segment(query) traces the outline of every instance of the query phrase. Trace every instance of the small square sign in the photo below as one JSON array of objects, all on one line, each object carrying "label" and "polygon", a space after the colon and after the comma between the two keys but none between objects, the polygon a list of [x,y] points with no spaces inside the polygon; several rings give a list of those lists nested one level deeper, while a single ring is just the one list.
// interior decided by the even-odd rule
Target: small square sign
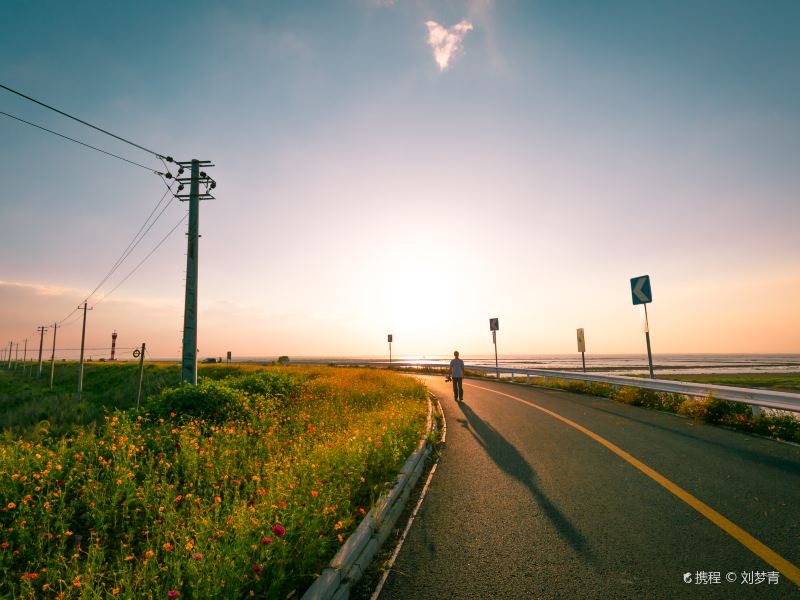
[{"label": "small square sign", "polygon": [[499,329],[499,318],[490,318],[490,331],[498,331]]},{"label": "small square sign", "polygon": [[388,343],[392,343],[393,339],[393,335],[392,334],[388,334]]}]

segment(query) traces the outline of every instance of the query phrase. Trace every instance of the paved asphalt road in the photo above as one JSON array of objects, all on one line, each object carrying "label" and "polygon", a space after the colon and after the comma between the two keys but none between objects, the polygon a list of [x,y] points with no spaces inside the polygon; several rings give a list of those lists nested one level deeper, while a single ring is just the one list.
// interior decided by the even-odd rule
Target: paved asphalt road
[{"label": "paved asphalt road", "polygon": [[[455,404],[450,386],[440,377],[424,377],[426,384],[441,399],[448,425],[447,443],[424,503],[381,594],[380,599],[501,598],[800,598],[800,587],[781,574],[777,585],[741,583],[743,572],[776,572],[775,568],[667,489],[587,434],[528,404],[497,393],[509,394],[559,414],[611,442],[734,523],[796,568],[800,565],[800,448],[686,420],[675,416],[581,395],[478,380],[465,380],[465,403]],[[684,572],[696,579],[697,572],[720,573],[721,583],[706,584],[683,583]],[[730,571],[736,575],[735,583],[725,581]]]}]

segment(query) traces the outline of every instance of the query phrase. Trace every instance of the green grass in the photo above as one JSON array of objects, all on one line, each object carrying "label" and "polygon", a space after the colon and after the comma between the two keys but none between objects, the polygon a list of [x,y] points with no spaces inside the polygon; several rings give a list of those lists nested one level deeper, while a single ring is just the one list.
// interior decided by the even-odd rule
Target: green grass
[{"label": "green grass", "polygon": [[796,393],[800,393],[800,373],[762,373],[758,374],[726,374],[690,375],[658,375],[658,379],[665,379],[730,386],[739,387],[748,387]]},{"label": "green grass", "polygon": [[[101,365],[87,381],[87,410],[61,409],[55,400],[46,404],[59,428],[25,424],[35,412],[29,404],[70,395],[66,390],[50,393],[8,373],[0,376],[0,390],[16,434],[7,431],[0,442],[0,596],[27,598],[162,598],[175,591],[183,598],[299,597],[394,478],[423,433],[427,409],[425,388],[416,380],[386,371],[321,367],[204,367],[198,387],[163,387],[161,393],[150,394],[140,414],[130,408],[130,369],[125,365]],[[176,376],[176,366],[153,365],[153,381],[166,381]],[[21,400],[12,393],[15,384],[20,388]],[[90,378],[98,385],[89,395]]]}]

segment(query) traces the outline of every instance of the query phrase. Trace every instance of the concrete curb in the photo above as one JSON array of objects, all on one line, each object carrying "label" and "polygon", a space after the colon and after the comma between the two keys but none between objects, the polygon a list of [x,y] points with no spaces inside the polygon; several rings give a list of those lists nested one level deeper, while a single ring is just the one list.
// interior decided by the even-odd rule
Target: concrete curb
[{"label": "concrete curb", "polygon": [[433,406],[429,394],[426,431],[416,448],[408,458],[402,467],[391,490],[384,492],[356,529],[348,538],[316,580],[302,597],[302,600],[344,600],[349,598],[350,591],[367,569],[375,555],[388,536],[404,508],[409,496],[424,468],[425,460],[433,450],[427,439],[434,425],[432,416]]}]

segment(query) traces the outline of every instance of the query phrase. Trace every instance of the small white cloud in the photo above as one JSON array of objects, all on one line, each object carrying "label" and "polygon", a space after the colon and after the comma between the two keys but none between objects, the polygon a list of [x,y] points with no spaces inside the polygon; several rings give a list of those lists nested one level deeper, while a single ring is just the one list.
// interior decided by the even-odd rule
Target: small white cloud
[{"label": "small white cloud", "polygon": [[473,29],[473,24],[465,19],[453,26],[448,28],[434,21],[430,20],[425,23],[429,31],[428,39],[428,43],[433,50],[435,60],[441,71],[447,68],[452,57],[462,49],[462,40],[465,34]]}]

